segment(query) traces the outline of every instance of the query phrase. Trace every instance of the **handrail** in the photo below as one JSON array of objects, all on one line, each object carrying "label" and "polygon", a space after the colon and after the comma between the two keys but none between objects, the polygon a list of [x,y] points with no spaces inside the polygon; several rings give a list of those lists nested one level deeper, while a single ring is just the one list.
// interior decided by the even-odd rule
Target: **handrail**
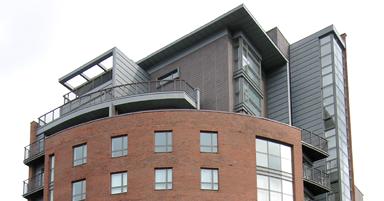
[{"label": "handrail", "polygon": [[197,103],[197,95],[196,89],[184,80],[174,79],[176,80],[163,80],[144,82],[132,83],[120,85],[96,91],[76,98],[72,100],[69,100],[64,104],[46,113],[38,118],[38,122],[39,127],[43,127],[48,124],[80,108],[83,108],[118,99],[127,97],[137,95],[148,93],[162,92],[173,91],[183,91],[191,98]]},{"label": "handrail", "polygon": [[303,141],[316,147],[317,147],[322,150],[326,152],[327,152],[328,148],[328,141],[324,138],[319,135],[312,132],[306,129],[302,129],[301,133],[302,135],[302,141]]},{"label": "handrail", "polygon": [[311,181],[327,188],[330,189],[330,178],[328,174],[323,171],[320,170],[309,166],[304,164],[303,165],[303,178]]},{"label": "handrail", "polygon": [[24,181],[23,182],[23,195],[25,195],[29,193],[33,192],[44,186],[44,172],[42,172]]},{"label": "handrail", "polygon": [[44,152],[44,138],[42,139],[40,139],[32,143],[31,144],[24,147],[24,160],[31,158],[39,154]]}]

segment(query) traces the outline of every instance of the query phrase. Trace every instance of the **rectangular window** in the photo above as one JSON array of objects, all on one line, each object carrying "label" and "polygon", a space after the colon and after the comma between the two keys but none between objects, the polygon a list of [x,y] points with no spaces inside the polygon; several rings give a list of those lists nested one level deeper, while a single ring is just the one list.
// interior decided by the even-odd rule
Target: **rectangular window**
[{"label": "rectangular window", "polygon": [[162,169],[155,169],[155,189],[158,190],[163,190],[172,189],[172,169],[170,168],[166,168]]},{"label": "rectangular window", "polygon": [[55,161],[55,157],[56,156],[52,155],[50,157],[50,175],[49,180],[51,185],[54,181],[54,173]]},{"label": "rectangular window", "polygon": [[72,185],[72,201],[84,201],[86,198],[86,180],[80,180],[82,181],[73,182]]},{"label": "rectangular window", "polygon": [[53,155],[51,155],[49,159],[50,167],[49,185],[49,201],[53,201],[54,199],[53,200],[54,192],[54,174],[55,160],[55,156]]},{"label": "rectangular window", "polygon": [[216,153],[218,152],[218,148],[217,133],[215,132],[200,132],[200,151],[203,152]]},{"label": "rectangular window", "polygon": [[118,194],[127,192],[127,185],[128,173],[126,172],[122,172],[120,173],[115,173],[111,174],[111,194]]},{"label": "rectangular window", "polygon": [[87,145],[85,144],[81,145],[80,145],[73,148],[73,165],[76,166],[84,164],[87,162]]},{"label": "rectangular window", "polygon": [[159,77],[158,78],[157,80],[161,81],[159,83],[160,86],[164,85],[173,80],[179,78],[179,70],[178,68],[171,71],[172,72],[166,73],[166,74]]},{"label": "rectangular window", "polygon": [[112,157],[116,157],[125,156],[128,154],[128,136],[121,136],[117,137],[113,137],[112,140]]},{"label": "rectangular window", "polygon": [[204,190],[218,190],[218,185],[219,187],[218,180],[218,169],[208,169],[202,168],[201,171],[201,189]]},{"label": "rectangular window", "polygon": [[159,132],[155,132],[155,152],[172,152],[172,132],[170,131],[163,131]]}]

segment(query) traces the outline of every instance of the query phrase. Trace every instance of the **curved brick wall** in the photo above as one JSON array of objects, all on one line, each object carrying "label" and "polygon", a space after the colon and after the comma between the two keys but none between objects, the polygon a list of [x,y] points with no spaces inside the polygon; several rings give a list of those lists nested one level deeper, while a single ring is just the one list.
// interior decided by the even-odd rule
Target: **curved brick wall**
[{"label": "curved brick wall", "polygon": [[[303,201],[302,159],[300,131],[295,128],[269,120],[229,113],[191,110],[165,110],[158,111],[135,113],[117,116],[86,123],[60,132],[47,138],[45,149],[45,167],[46,173],[45,184],[48,184],[49,156],[54,153],[56,158],[54,190],[55,201],[66,201],[71,200],[71,182],[85,178],[87,182],[87,200],[91,201],[166,200],[181,200],[200,201],[204,200],[249,201],[256,200],[256,182],[255,137],[259,136],[285,143],[293,146],[293,169],[295,201]],[[164,191],[154,191],[154,168],[173,167],[173,189]],[[219,191],[200,190],[200,167],[219,168]],[[173,130],[173,153],[154,153],[154,134],[155,130]],[[200,153],[199,134],[201,130],[218,132],[219,153]],[[128,192],[116,195],[110,195],[110,172],[128,171]],[[127,157],[111,158],[111,137],[125,134],[129,137]],[[72,167],[72,146],[87,142],[88,153],[87,164],[76,167]],[[48,185],[45,185],[44,193],[45,201],[48,199]]]}]

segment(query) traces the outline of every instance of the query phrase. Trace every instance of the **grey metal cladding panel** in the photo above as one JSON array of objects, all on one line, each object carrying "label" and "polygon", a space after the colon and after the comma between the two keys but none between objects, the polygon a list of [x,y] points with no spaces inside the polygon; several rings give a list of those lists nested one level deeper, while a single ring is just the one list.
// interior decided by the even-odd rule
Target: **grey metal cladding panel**
[{"label": "grey metal cladding panel", "polygon": [[295,114],[294,119],[299,120],[304,120],[309,117],[314,116],[319,116],[317,117],[322,118],[322,109],[313,105],[312,106],[299,109],[295,109]]},{"label": "grey metal cladding panel", "polygon": [[319,49],[315,48],[312,48],[311,50],[299,55],[300,56],[295,57],[295,59],[292,59],[290,64],[293,65],[298,65],[303,63],[307,63],[312,60],[318,60],[319,56],[320,58],[320,53]]},{"label": "grey metal cladding panel", "polygon": [[290,55],[291,58],[296,56],[297,54],[301,54],[309,49],[311,49],[311,47],[315,46],[319,41],[319,39],[317,38],[312,38],[311,40],[306,43],[299,46],[293,47],[291,44],[290,49],[290,51],[294,53],[295,54]]},{"label": "grey metal cladding panel", "polygon": [[[300,96],[300,98],[306,97],[305,96],[305,94],[309,95],[308,93],[309,91],[311,96],[315,95],[314,94],[314,93],[318,93],[320,99],[321,91],[321,89],[319,85],[318,86],[318,81],[319,80],[315,79],[307,81],[310,83],[303,82],[296,84],[295,85],[291,87],[291,91],[294,91],[295,96],[291,99],[294,99],[294,98]],[[295,99],[296,100],[297,98]]]},{"label": "grey metal cladding panel", "polygon": [[116,67],[116,71],[115,75],[119,74],[122,77],[128,77],[135,78],[131,81],[137,81],[135,82],[143,81],[147,81],[150,79],[144,74],[139,70],[128,64],[123,63],[119,61],[117,61]]},{"label": "grey metal cladding panel", "polygon": [[268,111],[268,115],[269,117],[273,116],[282,115],[287,115],[288,118],[288,114],[287,110],[288,104],[284,103],[285,104],[281,104],[275,107],[269,109]]},{"label": "grey metal cladding panel", "polygon": [[318,123],[318,122],[315,121],[307,123],[295,122],[293,120],[293,125],[300,128],[303,128],[316,133],[323,133],[323,125]]},{"label": "grey metal cladding panel", "polygon": [[283,115],[279,115],[275,116],[272,115],[268,117],[268,118],[284,123],[288,124],[289,122],[289,118],[288,113],[284,113]]},{"label": "grey metal cladding panel", "polygon": [[291,48],[290,57],[290,61],[297,59],[298,59],[298,56],[305,54],[311,51],[313,51],[320,47],[318,46],[319,40],[317,39],[315,40],[314,40],[310,43],[309,44],[302,47],[298,49],[292,50]]},{"label": "grey metal cladding panel", "polygon": [[[295,69],[291,70],[291,74],[293,77],[296,76],[296,75],[309,70],[313,70],[316,69],[320,74],[320,67],[319,69],[320,63],[319,57],[315,57],[311,58],[303,61],[305,62],[301,63],[291,64],[295,67],[293,68]],[[311,67],[312,65],[312,69]]]},{"label": "grey metal cladding panel", "polygon": [[[320,65],[319,61],[315,61],[312,63],[307,65],[305,68],[295,69],[295,71],[291,71],[290,76],[291,74],[291,82],[296,80],[299,79],[305,75],[313,74],[317,74],[320,77],[321,72],[320,69]],[[320,80],[320,78],[318,79]]]},{"label": "grey metal cladding panel", "polygon": [[318,132],[323,130],[322,108],[321,85],[320,49],[318,40],[318,36],[306,38],[305,43],[301,42],[300,45],[291,46],[290,50],[291,52],[290,57],[291,61],[290,65],[291,71],[290,73],[291,77],[291,92],[292,114],[292,123],[296,126]]},{"label": "grey metal cladding panel", "polygon": [[301,93],[297,93],[296,90],[294,94],[291,98],[292,102],[292,107],[295,107],[297,105],[301,105],[301,103],[303,103],[305,98],[310,97],[318,97],[318,101],[317,99],[316,102],[320,102],[321,100],[321,93],[318,92],[318,91],[311,89],[307,87],[306,89],[305,87],[305,92]]},{"label": "grey metal cladding panel", "polygon": [[[282,109],[285,109],[281,107],[288,107],[288,103],[287,99],[283,98],[279,98],[281,99],[277,99],[273,101],[274,102],[269,101],[267,106],[268,110],[268,112],[269,112],[273,113],[271,112]],[[286,95],[285,93],[284,95]]]},{"label": "grey metal cladding panel", "polygon": [[[131,78],[131,81],[138,82],[148,81],[149,79],[149,74],[144,70],[127,57],[121,52],[117,50],[115,55],[116,67],[116,76],[117,74],[121,77]],[[125,83],[120,83],[123,84]]]},{"label": "grey metal cladding panel", "polygon": [[267,76],[267,113],[268,118],[287,123],[289,120],[288,98],[287,75],[286,66],[282,66],[273,72],[269,72]]}]

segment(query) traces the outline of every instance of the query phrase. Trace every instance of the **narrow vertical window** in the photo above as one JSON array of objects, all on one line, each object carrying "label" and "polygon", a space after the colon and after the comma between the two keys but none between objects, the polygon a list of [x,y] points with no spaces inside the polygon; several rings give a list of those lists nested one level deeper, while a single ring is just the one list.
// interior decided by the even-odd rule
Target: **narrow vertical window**
[{"label": "narrow vertical window", "polygon": [[215,132],[200,132],[200,151],[203,152],[217,153],[218,152],[218,148],[217,133]]},{"label": "narrow vertical window", "polygon": [[170,131],[166,131],[168,132],[155,132],[155,152],[172,152],[172,132]]},{"label": "narrow vertical window", "polygon": [[160,169],[155,169],[155,189],[158,190],[169,190],[173,188],[172,183],[172,168],[164,168]]},{"label": "narrow vertical window", "polygon": [[55,160],[55,156],[53,155],[51,155],[49,159],[50,167],[49,185],[49,201],[53,201],[54,199],[53,200],[54,194],[54,176]]},{"label": "narrow vertical window", "polygon": [[87,162],[87,145],[85,144],[81,145],[80,145],[73,148],[73,166],[76,166],[84,164]]},{"label": "narrow vertical window", "polygon": [[127,187],[128,174],[127,172],[123,172],[121,173],[115,173],[111,174],[111,194],[118,194],[127,192],[128,185]]},{"label": "narrow vertical window", "polygon": [[72,185],[72,201],[84,201],[86,198],[86,180],[80,180],[82,181],[73,182]]},{"label": "narrow vertical window", "polygon": [[206,190],[218,190],[218,185],[219,187],[218,180],[218,169],[210,169],[202,168],[201,171],[201,189]]},{"label": "narrow vertical window", "polygon": [[128,136],[121,136],[117,137],[113,137],[112,140],[112,157],[116,157],[125,156],[128,154]]}]

